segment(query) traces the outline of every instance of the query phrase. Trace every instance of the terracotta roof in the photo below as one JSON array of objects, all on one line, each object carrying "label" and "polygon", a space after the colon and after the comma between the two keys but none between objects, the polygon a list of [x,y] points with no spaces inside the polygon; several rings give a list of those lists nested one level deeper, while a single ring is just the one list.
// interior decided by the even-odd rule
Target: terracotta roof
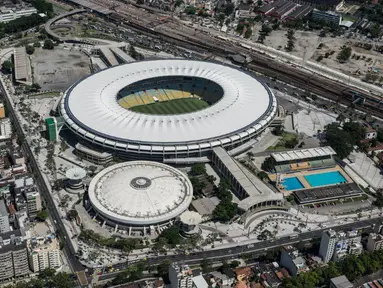
[{"label": "terracotta roof", "polygon": [[369,126],[368,127],[367,126],[365,130],[366,132],[367,133],[375,132],[377,131],[373,128]]},{"label": "terracotta roof", "polygon": [[237,277],[241,275],[244,275],[245,277],[249,277],[253,275],[253,273],[250,267],[244,267],[242,268],[237,268],[233,270],[234,272],[237,276]]},{"label": "terracotta roof", "polygon": [[275,273],[277,277],[281,280],[283,280],[285,278],[282,272],[280,271],[279,271]]},{"label": "terracotta roof", "polygon": [[260,283],[258,283],[252,282],[250,285],[251,288],[264,288],[264,286]]},{"label": "terracotta roof", "polygon": [[366,149],[369,151],[383,150],[383,143],[379,143],[379,141],[375,147],[370,147]]},{"label": "terracotta roof", "polygon": [[248,288],[248,287],[244,281],[239,281],[235,284],[235,288]]}]

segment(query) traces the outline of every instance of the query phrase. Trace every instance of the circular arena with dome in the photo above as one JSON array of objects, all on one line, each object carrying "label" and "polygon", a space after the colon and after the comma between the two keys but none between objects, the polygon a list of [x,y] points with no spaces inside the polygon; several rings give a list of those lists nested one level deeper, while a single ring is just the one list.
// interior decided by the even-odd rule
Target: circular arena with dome
[{"label": "circular arena with dome", "polygon": [[252,75],[233,67],[211,62],[183,60],[156,60],[135,62],[106,69],[92,75],[76,83],[65,92],[60,105],[60,113],[65,121],[67,127],[82,139],[82,143],[116,154],[127,159],[143,159],[161,161],[165,159],[175,159],[208,156],[214,147],[221,146],[229,150],[243,151],[240,146],[244,147],[270,124],[277,112],[277,103],[275,97],[269,88]]},{"label": "circular arena with dome", "polygon": [[188,177],[178,170],[168,165],[156,162],[144,161],[132,161],[113,165],[99,172],[92,180],[89,185],[88,194],[89,200],[92,207],[107,225],[123,228],[133,228],[133,229],[167,224],[188,209],[193,197],[193,190],[192,185]]}]

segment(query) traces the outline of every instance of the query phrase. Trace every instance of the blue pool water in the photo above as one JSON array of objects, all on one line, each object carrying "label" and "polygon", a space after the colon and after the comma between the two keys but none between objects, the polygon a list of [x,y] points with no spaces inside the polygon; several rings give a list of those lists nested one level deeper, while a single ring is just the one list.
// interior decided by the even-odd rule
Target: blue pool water
[{"label": "blue pool water", "polygon": [[328,172],[317,174],[316,174],[305,176],[305,178],[309,184],[313,187],[324,186],[329,185],[333,185],[342,183],[347,182],[346,180],[341,173],[337,171],[332,171],[334,172]]},{"label": "blue pool water", "polygon": [[304,188],[304,187],[297,177],[290,177],[292,178],[287,178],[283,180],[282,184],[285,188],[287,191],[300,189]]}]

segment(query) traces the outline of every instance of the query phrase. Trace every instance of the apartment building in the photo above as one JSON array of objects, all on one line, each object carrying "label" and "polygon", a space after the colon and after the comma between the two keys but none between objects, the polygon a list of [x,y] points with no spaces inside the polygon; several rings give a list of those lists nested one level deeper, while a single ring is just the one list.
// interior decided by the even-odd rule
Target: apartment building
[{"label": "apartment building", "polygon": [[28,276],[30,272],[29,268],[27,248],[25,243],[24,238],[20,230],[15,230],[0,234],[0,282],[10,281],[12,279],[24,277]]},{"label": "apartment building", "polygon": [[361,242],[361,237],[356,231],[340,232],[337,233],[331,229],[322,233],[322,234],[319,252],[319,255],[325,263],[326,263],[332,260],[337,261],[341,259],[350,254],[358,255],[362,253],[363,249]]},{"label": "apartment building", "polygon": [[0,199],[0,233],[4,233],[10,231],[9,214],[4,201],[3,199]]},{"label": "apartment building", "polygon": [[303,257],[299,256],[298,250],[294,248],[295,247],[288,245],[290,246],[284,246],[282,249],[280,263],[281,266],[287,269],[289,273],[293,276],[295,276],[302,272],[308,271],[308,266],[307,268],[306,261]]},{"label": "apartment building", "polygon": [[52,235],[48,235],[43,237],[32,237],[28,242],[29,257],[30,263],[30,267],[33,272],[38,272],[48,268],[56,269],[60,268],[62,264],[61,262],[59,246],[58,242],[55,237],[51,236]]}]

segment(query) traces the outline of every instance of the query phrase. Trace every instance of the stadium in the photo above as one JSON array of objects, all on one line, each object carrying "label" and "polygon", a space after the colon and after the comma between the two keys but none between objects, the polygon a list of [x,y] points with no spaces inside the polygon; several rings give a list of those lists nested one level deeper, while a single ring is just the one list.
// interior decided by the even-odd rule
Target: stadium
[{"label": "stadium", "polygon": [[92,75],[76,83],[65,92],[60,104],[60,113],[69,129],[79,137],[81,144],[101,152],[108,152],[123,159],[134,160],[152,160],[170,163],[190,162],[190,158],[199,159],[209,155],[214,147],[223,147],[234,155],[244,151],[253,144],[254,138],[270,124],[277,112],[277,102],[271,90],[253,76],[239,69],[211,62],[182,60],[156,60],[135,62],[106,69]]},{"label": "stadium", "polygon": [[172,167],[162,163],[146,161],[132,161],[113,165],[99,172],[92,180],[89,185],[88,194],[90,205],[96,211],[98,216],[107,224],[111,226],[129,230],[143,230],[152,235],[160,227],[167,224],[188,209],[193,197],[193,190],[191,182],[183,173]]}]

